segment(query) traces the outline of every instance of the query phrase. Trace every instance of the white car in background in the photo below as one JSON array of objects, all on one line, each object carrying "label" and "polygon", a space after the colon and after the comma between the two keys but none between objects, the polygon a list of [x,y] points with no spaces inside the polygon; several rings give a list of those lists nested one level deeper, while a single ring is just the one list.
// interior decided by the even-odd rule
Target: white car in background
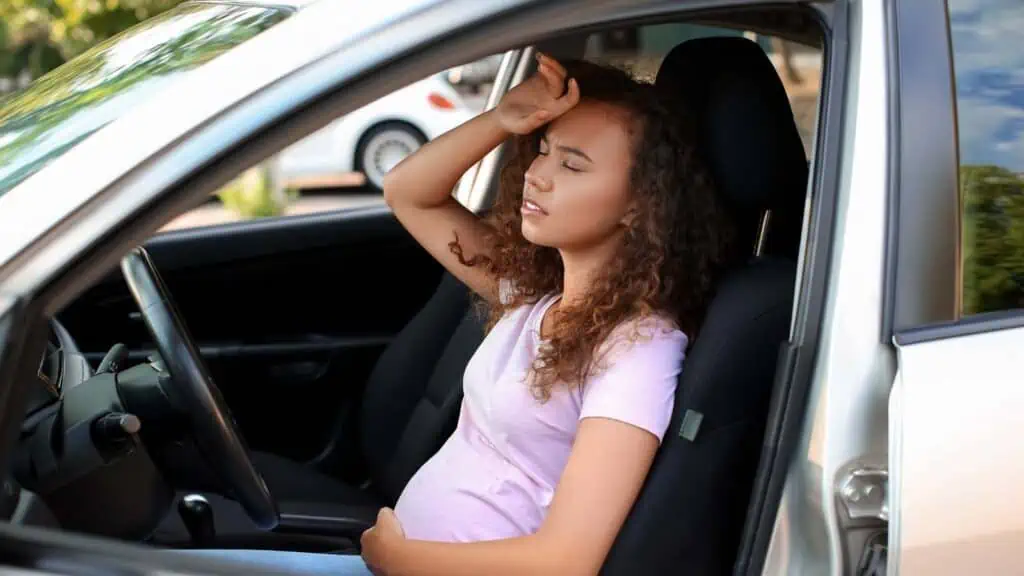
[{"label": "white car in background", "polygon": [[365,185],[378,192],[382,189],[384,174],[426,142],[472,118],[478,111],[459,94],[447,79],[447,74],[442,72],[428,77],[396,91],[346,115],[281,152],[275,162],[276,176],[289,185],[300,188],[311,187],[332,187],[344,181],[344,175],[354,172],[365,174]]}]

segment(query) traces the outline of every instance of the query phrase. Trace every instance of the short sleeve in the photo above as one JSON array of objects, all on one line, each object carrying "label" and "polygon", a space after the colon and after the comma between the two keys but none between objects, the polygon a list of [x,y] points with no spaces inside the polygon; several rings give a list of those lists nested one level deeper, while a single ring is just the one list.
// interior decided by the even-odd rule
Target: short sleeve
[{"label": "short sleeve", "polygon": [[[645,328],[635,332],[627,329],[617,329],[609,339],[600,358],[603,368],[583,386],[580,419],[591,417],[602,417],[621,421],[649,431],[661,441],[667,429],[673,410],[678,377],[681,372],[687,343],[687,336],[680,330],[659,326],[649,329]],[[631,332],[640,336],[635,339],[627,337]]]}]

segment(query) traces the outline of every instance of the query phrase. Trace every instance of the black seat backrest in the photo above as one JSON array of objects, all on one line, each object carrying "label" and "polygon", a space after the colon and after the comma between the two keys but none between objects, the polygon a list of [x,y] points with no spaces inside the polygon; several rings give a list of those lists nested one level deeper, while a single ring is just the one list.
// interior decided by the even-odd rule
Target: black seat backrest
[{"label": "black seat backrest", "polygon": [[737,268],[722,281],[706,315],[702,330],[684,362],[671,423],[647,480],[606,561],[602,574],[725,574],[731,572],[757,467],[780,346],[788,339],[796,272],[796,258],[807,175],[806,159],[786,93],[771,62],[757,44],[742,38],[708,38],[684,42],[669,54],[658,73],[657,85],[692,115],[697,124],[696,135],[720,193],[727,198],[752,242],[764,212],[771,211],[771,225],[763,253]]},{"label": "black seat backrest", "polygon": [[740,219],[743,230],[752,244],[765,209],[771,211],[770,231],[762,253],[796,258],[800,238],[808,171],[807,159],[785,89],[773,65],[757,43],[737,37],[712,37],[683,42],[668,54],[660,67],[656,82],[657,87],[686,110],[696,128],[698,149],[702,151],[720,193]]},{"label": "black seat backrest", "polygon": [[392,342],[380,357],[367,382],[359,417],[360,444],[368,467],[372,487],[384,505],[393,506],[405,485],[419,467],[437,451],[455,428],[461,400],[463,371],[483,338],[483,322],[471,308],[469,290],[447,272],[434,295]]}]

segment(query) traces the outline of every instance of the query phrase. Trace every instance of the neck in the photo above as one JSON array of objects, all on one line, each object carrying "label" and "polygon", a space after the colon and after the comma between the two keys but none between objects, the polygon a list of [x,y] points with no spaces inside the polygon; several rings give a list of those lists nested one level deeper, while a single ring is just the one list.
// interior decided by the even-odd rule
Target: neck
[{"label": "neck", "polygon": [[590,289],[592,283],[607,266],[613,258],[621,240],[621,235],[616,235],[597,245],[581,250],[561,249],[560,252],[564,271],[562,297],[560,304],[570,304],[581,301],[585,298]]}]

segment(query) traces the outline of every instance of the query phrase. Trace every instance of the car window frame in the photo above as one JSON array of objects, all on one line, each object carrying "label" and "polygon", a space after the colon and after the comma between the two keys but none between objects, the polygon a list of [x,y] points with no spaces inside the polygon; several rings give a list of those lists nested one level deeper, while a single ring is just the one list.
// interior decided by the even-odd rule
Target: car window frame
[{"label": "car window frame", "polygon": [[891,2],[888,6],[889,30],[889,104],[890,123],[889,146],[891,169],[889,176],[889,227],[886,243],[887,272],[881,340],[889,344],[894,338],[905,339],[910,333],[922,334],[922,328],[934,333],[926,338],[947,337],[950,333],[946,327],[959,326],[964,329],[973,324],[958,323],[960,279],[959,247],[960,229],[958,171],[959,167],[956,119],[956,97],[946,0],[923,0],[919,2]]},{"label": "car window frame", "polygon": [[[901,118],[911,118],[889,137],[900,146],[897,154],[899,177],[891,182],[890,193],[895,214],[888,238],[890,265],[886,276],[889,298],[885,312],[889,327],[882,337],[901,346],[1024,327],[1024,308],[965,315],[961,313],[963,278],[962,248],[963,234],[959,175],[960,161],[954,50],[949,11],[945,0],[923,0],[911,9],[908,2],[891,3],[890,10],[894,30],[892,58],[902,69],[891,95],[891,110]],[[926,180],[913,178],[918,172],[928,169],[941,172],[940,185],[928,185]],[[932,269],[912,274],[904,271],[908,267],[922,267],[921,262],[930,263]],[[925,218],[929,211],[937,212],[943,225],[935,226]],[[927,116],[912,113],[928,109]],[[922,23],[922,14],[927,17],[928,27]],[[904,77],[912,73],[913,82]],[[923,307],[920,300],[929,300]]]}]

